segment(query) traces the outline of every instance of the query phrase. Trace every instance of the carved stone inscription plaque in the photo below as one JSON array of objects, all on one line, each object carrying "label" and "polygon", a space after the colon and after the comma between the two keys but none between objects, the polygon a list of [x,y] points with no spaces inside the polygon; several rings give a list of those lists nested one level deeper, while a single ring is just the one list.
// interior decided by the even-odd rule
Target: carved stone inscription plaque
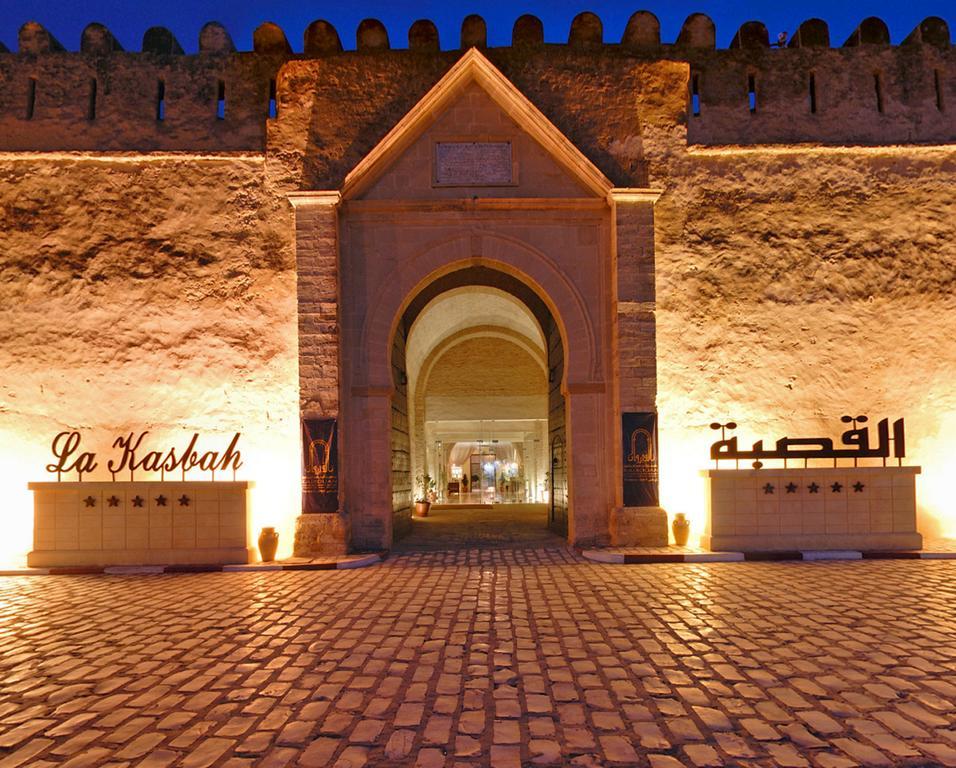
[{"label": "carved stone inscription plaque", "polygon": [[511,185],[513,181],[512,150],[511,142],[439,142],[435,144],[435,172],[434,177],[436,185],[455,186],[480,186]]}]

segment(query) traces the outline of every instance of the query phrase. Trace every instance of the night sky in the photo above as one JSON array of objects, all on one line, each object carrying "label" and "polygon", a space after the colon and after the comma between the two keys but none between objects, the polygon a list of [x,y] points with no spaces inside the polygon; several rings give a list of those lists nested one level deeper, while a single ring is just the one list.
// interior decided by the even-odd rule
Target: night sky
[{"label": "night sky", "polygon": [[761,20],[767,25],[772,41],[780,31],[793,32],[802,20],[818,16],[830,24],[831,44],[840,46],[862,19],[873,14],[887,21],[893,43],[899,43],[925,16],[943,17],[952,29],[956,28],[956,5],[953,0],[830,2],[824,0],[731,2],[727,0],[660,0],[650,3],[626,3],[609,0],[560,0],[507,3],[484,0],[444,2],[437,0],[358,0],[333,3],[312,3],[301,0],[229,0],[175,0],[150,2],[117,0],[0,0],[0,41],[15,52],[18,28],[24,21],[35,20],[46,26],[69,51],[78,49],[81,30],[92,20],[106,24],[127,51],[140,51],[143,32],[152,25],[169,26],[188,53],[197,51],[199,30],[206,21],[215,20],[225,24],[240,51],[252,49],[252,32],[262,21],[273,21],[283,28],[295,51],[301,51],[303,31],[310,22],[320,17],[334,23],[346,49],[355,48],[355,28],[364,17],[378,18],[386,25],[393,48],[407,47],[407,29],[417,18],[429,18],[438,25],[443,50],[457,47],[462,18],[476,12],[487,20],[489,45],[509,45],[513,21],[523,13],[532,13],[543,19],[546,42],[566,42],[571,19],[582,10],[594,11],[603,19],[606,42],[618,42],[630,13],[639,9],[651,10],[660,18],[662,42],[674,42],[684,19],[692,12],[705,12],[716,21],[718,47],[726,47],[742,21]]}]

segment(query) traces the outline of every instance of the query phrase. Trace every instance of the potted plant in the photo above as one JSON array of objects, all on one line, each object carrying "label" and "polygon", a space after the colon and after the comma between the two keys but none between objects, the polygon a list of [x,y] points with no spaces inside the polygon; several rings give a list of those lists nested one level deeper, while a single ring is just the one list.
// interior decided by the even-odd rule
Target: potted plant
[{"label": "potted plant", "polygon": [[431,503],[428,498],[435,488],[435,481],[426,473],[416,476],[416,482],[417,492],[415,502],[415,515],[418,517],[427,517]]}]

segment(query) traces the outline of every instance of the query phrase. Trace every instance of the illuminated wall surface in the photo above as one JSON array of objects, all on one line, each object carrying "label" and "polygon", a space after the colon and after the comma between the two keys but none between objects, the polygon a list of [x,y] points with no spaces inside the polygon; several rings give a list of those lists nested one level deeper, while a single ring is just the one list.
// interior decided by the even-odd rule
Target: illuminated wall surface
[{"label": "illuminated wall surface", "polygon": [[742,445],[784,436],[823,435],[836,438],[842,430],[838,418],[844,414],[906,418],[908,463],[924,467],[916,485],[922,534],[956,536],[956,223],[956,149],[950,148],[693,150],[670,165],[666,193],[656,208],[659,391],[662,502],[669,512],[687,511],[699,532],[703,523],[703,480],[697,473],[715,436],[707,427],[710,421],[735,419]]},{"label": "illuminated wall surface", "polygon": [[[663,507],[687,513],[699,535],[705,510],[703,478],[714,420],[735,419],[741,441],[812,435],[839,436],[843,413],[906,419],[908,463],[922,465],[917,492],[924,535],[956,535],[956,149],[951,110],[932,119],[936,145],[845,148],[779,144],[790,118],[715,109],[719,120],[702,129],[686,116],[688,65],[680,62],[593,65],[587,54],[548,53],[585,85],[505,51],[494,61],[589,157],[623,185],[663,188],[655,210],[658,393]],[[185,445],[193,431],[202,433],[201,449],[222,449],[237,430],[245,465],[238,478],[254,481],[252,527],[279,526],[281,556],[289,554],[299,502],[298,384],[294,215],[285,195],[291,190],[333,188],[457,57],[402,59],[397,53],[369,58],[381,89],[370,96],[368,74],[354,57],[341,64],[299,60],[287,62],[279,78],[280,119],[268,123],[268,153],[201,155],[216,137],[193,141],[186,132],[214,122],[206,113],[166,135],[183,154],[48,153],[68,131],[42,133],[33,152],[29,128],[0,102],[0,117],[16,141],[0,148],[0,488],[5,511],[0,560],[14,562],[31,547],[32,509],[26,482],[45,479],[51,438],[62,429],[77,429],[104,460],[116,435],[148,429],[155,446]],[[836,143],[841,125],[874,128],[866,143],[899,144],[911,118],[856,118],[867,112],[849,95],[839,119],[827,117],[825,143]],[[722,148],[727,132],[749,120],[777,144]],[[155,126],[118,121],[111,148],[132,149],[140,132],[162,148]],[[826,67],[857,66],[871,72],[870,53],[824,52]],[[25,87],[25,70],[13,78],[15,96]],[[952,72],[950,48],[936,58]],[[77,143],[99,141],[77,128]],[[897,49],[880,48],[872,57],[892,57]],[[103,460],[95,479],[108,479]]]},{"label": "illuminated wall surface", "polygon": [[[84,449],[97,451],[101,465],[90,479],[109,479],[105,460],[116,435],[149,429],[144,445],[185,447],[193,432],[201,432],[200,449],[223,450],[237,430],[244,464],[237,477],[255,481],[252,497],[253,526],[278,525],[284,552],[291,551],[292,526],[299,507],[298,401],[291,210],[265,188],[261,159],[218,161],[160,159],[118,162],[6,157],[0,162],[0,207],[5,212],[0,238],[0,490],[5,510],[0,559],[15,563],[32,545],[32,503],[26,481],[55,479],[43,470],[51,458],[49,443],[58,431],[72,427],[82,432]],[[209,477],[194,470],[191,480]]]}]

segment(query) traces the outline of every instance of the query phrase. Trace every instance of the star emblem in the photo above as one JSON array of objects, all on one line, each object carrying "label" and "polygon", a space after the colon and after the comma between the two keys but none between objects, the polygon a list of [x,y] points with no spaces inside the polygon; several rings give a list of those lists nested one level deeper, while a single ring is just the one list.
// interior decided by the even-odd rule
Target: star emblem
[{"label": "star emblem", "polygon": [[786,492],[789,494],[796,493],[798,487],[795,483],[791,482],[786,485]]},{"label": "star emblem", "polygon": [[132,503],[134,507],[143,507],[144,502],[143,498],[137,495],[132,499]]},{"label": "star emblem", "polygon": [[774,485],[768,483],[763,486],[763,490],[765,495],[772,495],[774,492]]},{"label": "star emblem", "polygon": [[189,506],[190,501],[189,497],[184,494],[178,500],[179,506]]},{"label": "star emblem", "polygon": [[161,495],[155,499],[155,501],[157,506],[166,506],[167,504],[167,500],[165,496]]},{"label": "star emblem", "polygon": [[118,507],[120,499],[114,495],[113,495],[107,499],[109,507]]},{"label": "star emblem", "polygon": [[820,486],[814,482],[807,486],[809,491],[809,492],[814,494],[819,492],[819,490]]},{"label": "star emblem", "polygon": [[863,483],[858,481],[853,486],[854,492],[859,493],[863,491],[865,487]]},{"label": "star emblem", "polygon": [[88,496],[84,501],[85,506],[89,508],[94,507],[96,503],[96,499],[92,496]]},{"label": "star emblem", "polygon": [[839,493],[841,492],[843,487],[839,482],[836,482],[831,485],[831,491],[834,493]]}]

